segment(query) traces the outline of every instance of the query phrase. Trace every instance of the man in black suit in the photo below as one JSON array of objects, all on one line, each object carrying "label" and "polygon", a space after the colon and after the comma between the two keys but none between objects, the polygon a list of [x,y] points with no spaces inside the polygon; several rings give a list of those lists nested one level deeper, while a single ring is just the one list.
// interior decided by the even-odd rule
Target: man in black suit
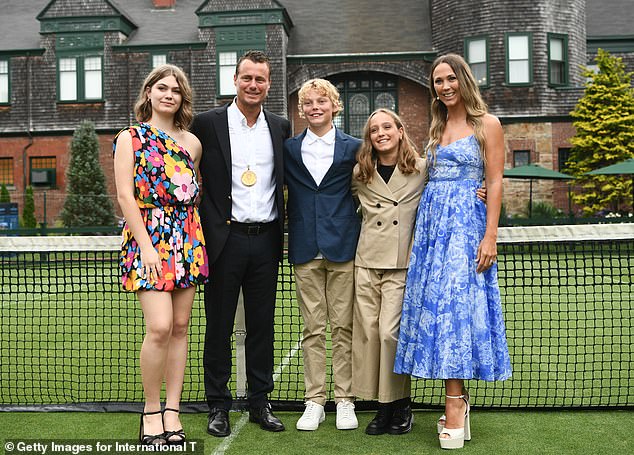
[{"label": "man in black suit", "polygon": [[258,51],[249,51],[238,60],[234,77],[237,95],[232,103],[197,115],[192,123],[192,131],[202,143],[203,151],[200,168],[204,188],[200,211],[210,265],[210,282],[205,287],[206,331],[203,362],[206,397],[210,410],[207,430],[209,434],[221,437],[231,434],[228,413],[232,404],[232,395],[227,385],[231,374],[231,339],[240,287],[243,292],[247,335],[246,342],[246,361],[250,420],[268,431],[283,431],[285,426],[271,411],[267,396],[273,389],[273,333],[278,267],[281,256],[284,213],[283,190],[283,141],[291,135],[290,122],[262,108],[270,87],[270,65],[266,55]]}]

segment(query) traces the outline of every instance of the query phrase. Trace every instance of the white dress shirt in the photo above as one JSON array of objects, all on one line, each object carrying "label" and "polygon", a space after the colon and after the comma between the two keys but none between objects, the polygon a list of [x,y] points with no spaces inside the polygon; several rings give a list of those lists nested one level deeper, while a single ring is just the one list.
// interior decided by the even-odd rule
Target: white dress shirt
[{"label": "white dress shirt", "polygon": [[335,137],[335,129],[334,125],[327,133],[320,137],[308,129],[301,145],[301,154],[303,163],[311,174],[316,184],[319,186],[325,175],[332,165],[334,159]]},{"label": "white dress shirt", "polygon": [[[273,148],[269,128],[262,110],[255,124],[251,128],[247,124],[247,119],[238,108],[235,101],[227,108],[232,166],[232,220],[245,223],[274,221],[277,217],[277,209],[275,205],[275,189],[276,189]],[[243,184],[241,179],[242,175],[248,168],[256,174],[256,183],[250,187]]]}]

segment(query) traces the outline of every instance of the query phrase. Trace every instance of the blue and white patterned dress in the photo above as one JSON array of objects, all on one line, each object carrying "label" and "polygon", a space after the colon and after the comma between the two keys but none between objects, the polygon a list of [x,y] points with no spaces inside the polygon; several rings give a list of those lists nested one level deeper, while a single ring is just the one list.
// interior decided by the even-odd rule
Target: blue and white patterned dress
[{"label": "blue and white patterned dress", "polygon": [[479,144],[474,136],[470,135],[445,146],[438,146],[435,164],[429,156],[429,181],[424,190],[418,210],[413,245],[407,277],[394,372],[423,378],[442,379],[479,379],[490,381],[508,379],[511,375],[511,367],[505,332],[497,275],[497,264],[483,273],[476,273],[475,257],[486,227],[486,205],[476,197],[476,190],[483,180],[484,170]]}]

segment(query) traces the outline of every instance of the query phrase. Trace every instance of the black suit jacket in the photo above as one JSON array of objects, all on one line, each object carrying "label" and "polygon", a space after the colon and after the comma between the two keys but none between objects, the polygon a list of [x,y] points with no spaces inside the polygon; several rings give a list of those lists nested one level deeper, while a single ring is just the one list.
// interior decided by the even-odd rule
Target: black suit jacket
[{"label": "black suit jacket", "polygon": [[[200,213],[209,261],[212,265],[221,253],[228,237],[230,228],[232,203],[231,196],[231,151],[228,124],[227,105],[196,115],[193,121],[191,130],[201,142],[203,151],[200,164],[203,186],[203,194],[200,206]],[[291,129],[289,121],[264,109],[264,113],[270,132],[274,154],[274,164],[276,187],[276,202],[280,232],[283,232],[284,218],[283,174],[283,143],[291,134]]]}]

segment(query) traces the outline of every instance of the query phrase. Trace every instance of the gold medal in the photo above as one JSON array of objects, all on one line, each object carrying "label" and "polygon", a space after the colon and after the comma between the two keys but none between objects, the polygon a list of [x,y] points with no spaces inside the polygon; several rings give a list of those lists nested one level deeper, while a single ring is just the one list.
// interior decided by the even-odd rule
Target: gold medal
[{"label": "gold medal", "polygon": [[241,180],[242,184],[248,187],[249,187],[253,186],[256,182],[257,181],[257,177],[255,173],[248,168],[241,176]]}]

